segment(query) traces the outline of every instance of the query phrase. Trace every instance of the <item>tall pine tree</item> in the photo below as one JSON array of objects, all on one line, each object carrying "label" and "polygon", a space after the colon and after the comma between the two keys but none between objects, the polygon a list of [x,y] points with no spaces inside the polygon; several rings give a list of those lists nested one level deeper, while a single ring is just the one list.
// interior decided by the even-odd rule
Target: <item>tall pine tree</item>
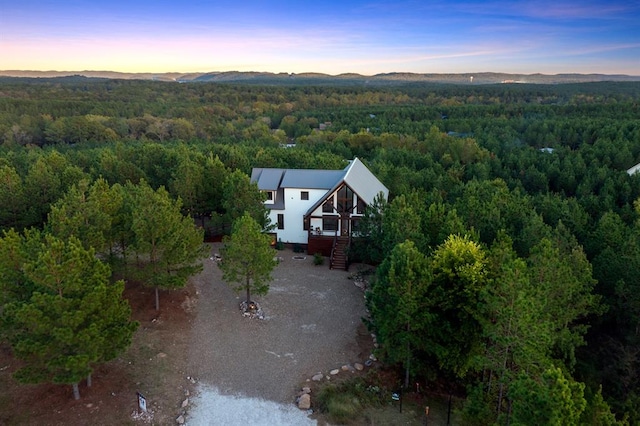
[{"label": "tall pine tree", "polygon": [[[124,282],[109,283],[110,272],[109,267],[98,260],[93,249],[86,250],[75,236],[65,242],[50,235],[41,236],[36,233],[30,233],[25,237],[5,236],[1,245],[14,244],[14,251],[23,253],[21,270],[23,284],[32,290],[30,294],[22,293],[4,305],[0,319],[3,332],[10,344],[16,357],[25,363],[14,375],[18,380],[27,383],[48,382],[73,385],[74,397],[79,398],[78,382],[85,377],[89,379],[95,365],[112,359],[128,347],[138,323],[130,321],[130,307],[122,298]],[[38,251],[24,249],[38,245]]]}]

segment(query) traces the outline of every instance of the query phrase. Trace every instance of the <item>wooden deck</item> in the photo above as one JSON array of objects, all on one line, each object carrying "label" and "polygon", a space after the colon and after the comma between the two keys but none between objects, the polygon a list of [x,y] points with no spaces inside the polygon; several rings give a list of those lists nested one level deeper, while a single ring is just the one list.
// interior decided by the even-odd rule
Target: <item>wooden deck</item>
[{"label": "wooden deck", "polygon": [[324,236],[310,235],[308,241],[307,254],[312,255],[316,253],[320,253],[324,256],[330,257],[334,239],[334,236]]}]

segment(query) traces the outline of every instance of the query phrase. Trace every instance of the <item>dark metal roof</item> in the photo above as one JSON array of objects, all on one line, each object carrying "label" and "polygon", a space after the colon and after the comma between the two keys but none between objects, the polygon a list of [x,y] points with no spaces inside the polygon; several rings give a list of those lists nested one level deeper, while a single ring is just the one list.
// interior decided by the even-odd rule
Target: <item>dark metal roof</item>
[{"label": "dark metal roof", "polygon": [[253,182],[257,182],[258,188],[261,190],[275,191],[279,188],[282,177],[286,171],[285,169],[259,168],[255,168],[252,170],[251,181]]},{"label": "dark metal roof", "polygon": [[331,188],[344,177],[345,171],[343,170],[320,170],[298,169],[288,169],[285,174],[280,185],[285,188],[331,189]]}]

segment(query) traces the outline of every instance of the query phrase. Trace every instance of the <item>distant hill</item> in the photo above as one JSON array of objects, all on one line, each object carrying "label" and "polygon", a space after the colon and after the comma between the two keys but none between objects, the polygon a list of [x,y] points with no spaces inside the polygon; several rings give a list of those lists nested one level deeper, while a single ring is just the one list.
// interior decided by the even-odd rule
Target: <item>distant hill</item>
[{"label": "distant hill", "polygon": [[619,82],[640,81],[640,76],[596,74],[517,74],[482,72],[478,73],[443,74],[389,73],[367,76],[353,73],[334,75],[318,73],[302,73],[298,74],[257,72],[238,72],[234,71],[224,72],[190,73],[126,73],[107,71],[31,71],[8,70],[0,72],[0,77],[13,77],[46,79],[64,77],[78,77],[108,79],[128,79],[186,82],[229,82],[271,84],[356,84],[387,85],[419,82],[465,84],[487,84],[506,83],[551,84],[614,81]]}]

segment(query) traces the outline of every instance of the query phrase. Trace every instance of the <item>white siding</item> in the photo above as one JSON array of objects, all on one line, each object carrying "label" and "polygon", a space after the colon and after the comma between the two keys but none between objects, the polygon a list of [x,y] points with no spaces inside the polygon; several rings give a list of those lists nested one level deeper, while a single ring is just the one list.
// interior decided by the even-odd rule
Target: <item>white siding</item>
[{"label": "white siding", "polygon": [[[326,194],[326,190],[320,189],[301,189],[285,188],[284,195],[285,210],[271,210],[270,215],[272,223],[277,225],[277,214],[284,214],[284,229],[273,229],[277,234],[277,238],[285,243],[297,243],[306,244],[308,241],[308,233],[303,227],[303,217],[310,207]],[[309,194],[309,200],[301,200],[301,192],[306,190]]]}]

